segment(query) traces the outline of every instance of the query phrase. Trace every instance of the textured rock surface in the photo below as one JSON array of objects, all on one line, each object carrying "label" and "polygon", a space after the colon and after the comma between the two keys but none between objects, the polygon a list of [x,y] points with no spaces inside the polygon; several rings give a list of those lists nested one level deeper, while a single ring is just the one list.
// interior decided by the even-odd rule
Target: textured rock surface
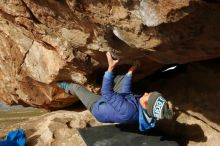
[{"label": "textured rock surface", "polygon": [[205,61],[193,63],[185,66],[181,67],[172,73],[158,73],[153,76],[142,81],[137,84],[137,88],[140,86],[145,86],[147,90],[151,91],[158,90],[169,100],[172,102],[173,106],[176,110],[176,122],[162,121],[159,124],[162,132],[166,133],[166,135],[176,136],[181,141],[182,145],[191,145],[195,146],[206,145],[217,146],[220,144],[218,140],[220,136],[220,116],[216,116],[220,114],[220,104],[219,91],[218,86],[220,85],[219,70],[220,70],[219,63],[220,59],[215,59],[213,60]]},{"label": "textured rock surface", "polygon": [[[220,128],[220,107],[219,88],[220,84],[219,63],[220,59],[206,61],[193,63],[177,68],[176,71],[168,72],[160,72],[137,82],[134,86],[139,92],[159,90],[166,98],[172,102],[176,114],[174,119],[172,121],[168,120],[159,121],[155,129],[161,134],[175,139],[183,146],[219,146]],[[87,111],[79,112],[69,111],[56,111],[39,117],[31,118],[30,120],[23,123],[13,125],[13,122],[8,122],[10,126],[0,127],[0,138],[4,137],[8,131],[19,128],[24,128],[27,134],[28,146],[58,146],[62,145],[69,146],[85,146],[76,128],[82,128],[92,126],[102,125],[101,123],[97,122],[91,114]],[[80,109],[75,106],[74,107],[74,111],[79,111]]]},{"label": "textured rock surface", "polygon": [[[105,51],[111,51],[114,57],[121,59],[121,65],[117,70],[125,71],[134,60],[140,60],[142,64],[138,78],[149,75],[166,64],[184,63],[220,57],[220,8],[218,1],[209,4],[209,0],[115,0],[108,1],[97,0],[0,0],[0,98],[9,104],[23,104],[50,109],[58,109],[68,106],[77,101],[76,97],[71,96],[56,88],[55,82],[61,80],[73,81],[83,85],[96,93],[99,86],[95,82],[101,79],[101,75],[107,66]],[[218,88],[219,84],[219,68],[210,62],[206,65],[196,64],[189,67],[190,73],[177,75],[172,78],[162,79],[141,83],[139,90],[147,86],[150,90],[159,90],[170,99],[178,110],[177,119],[170,123],[161,122],[160,131],[175,137],[184,145],[218,145],[220,129],[219,108]],[[74,145],[84,145],[75,128],[84,127],[88,124],[93,126],[98,124],[88,112],[65,112],[61,111],[37,118],[17,126],[26,129],[28,136],[28,145]],[[6,133],[8,129],[0,133]]]},{"label": "textured rock surface", "polygon": [[94,82],[107,66],[105,55],[105,51],[111,51],[116,58],[122,58],[121,67],[124,68],[134,60],[138,60],[142,61],[142,67],[140,71],[140,77],[148,75],[165,64],[179,63],[183,63],[212,58],[220,56],[220,32],[218,34],[220,22],[220,4],[216,3],[209,3],[205,1],[191,0],[180,0],[176,1],[170,0],[159,1],[155,0],[114,0],[116,1],[76,0],[5,0],[0,2],[0,89],[1,99],[10,104],[14,103],[25,104],[52,109],[62,108],[74,103],[77,99],[64,93],[56,88],[55,82],[59,80],[71,80],[84,85],[93,89],[95,88]]},{"label": "textured rock surface", "polygon": [[172,0],[159,1],[151,0],[141,0],[140,7],[140,15],[142,19],[144,24],[148,26],[157,26],[162,23],[175,22],[181,19],[185,16],[189,14],[187,11],[181,9],[188,7],[191,4],[189,3],[194,1],[188,0],[180,0],[176,1]]},{"label": "textured rock surface", "polygon": [[[58,146],[62,145],[67,146],[85,146],[85,144],[77,129],[80,128],[84,128],[90,126],[96,126],[103,125],[95,120],[93,116],[91,115],[89,111],[80,112],[62,111],[57,111],[38,117],[32,118],[28,121],[18,124],[10,126],[8,129],[0,130],[0,139],[5,137],[5,136],[10,130],[14,130],[20,128],[24,129],[26,133],[27,139],[27,146]],[[168,121],[164,121],[158,125],[157,129],[160,134],[162,133],[166,136],[170,136],[175,139],[183,146],[207,146],[205,145],[217,146],[220,144],[218,138],[219,140],[220,133],[208,124],[204,124],[203,120],[207,120],[203,116],[197,113],[188,110],[189,115],[180,111],[179,116],[176,120],[167,122]]]},{"label": "textured rock surface", "polygon": [[7,131],[18,128],[21,128],[25,130],[27,138],[27,145],[30,146],[62,146],[60,145],[67,146],[85,146],[85,144],[78,132],[77,128],[84,128],[90,126],[95,126],[102,125],[102,124],[96,121],[89,111],[80,112],[62,111],[59,111],[55,112],[49,113],[39,117],[32,118],[28,121],[24,122],[23,123],[11,126],[9,129],[5,130],[1,130],[1,132],[0,137],[4,137],[7,132]]},{"label": "textured rock surface", "polygon": [[52,109],[62,108],[74,103],[77,99],[64,93],[56,88],[55,82],[59,80],[72,80],[78,83],[94,88],[94,81],[101,76],[97,76],[97,70],[103,70],[106,66],[105,51],[111,51],[116,58],[121,58],[121,65],[131,64],[132,60],[141,60],[144,65],[141,70],[140,76],[145,76],[150,74],[164,64],[179,63],[184,63],[217,57],[220,55],[219,42],[220,34],[216,33],[219,29],[220,22],[219,18],[220,14],[218,3],[209,3],[204,1],[190,0],[191,1],[181,0],[177,1],[169,0],[160,1],[154,0],[134,0],[130,1],[120,0],[111,1],[69,0],[63,0],[59,1],[51,0],[5,0],[0,2],[0,50],[1,54],[0,61],[0,77],[1,81],[0,86],[1,99],[10,104],[14,103],[25,104]]}]

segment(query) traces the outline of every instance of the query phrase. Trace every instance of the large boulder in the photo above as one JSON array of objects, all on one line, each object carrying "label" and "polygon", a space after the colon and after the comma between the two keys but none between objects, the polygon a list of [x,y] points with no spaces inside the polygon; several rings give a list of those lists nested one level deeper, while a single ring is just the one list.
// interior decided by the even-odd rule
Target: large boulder
[{"label": "large boulder", "polygon": [[97,122],[94,118],[89,112],[89,111],[80,112],[62,111],[55,111],[57,112],[53,112],[37,117],[30,118],[29,120],[22,123],[11,125],[6,128],[8,129],[3,129],[1,130],[0,139],[5,137],[5,136],[10,130],[14,130],[20,128],[24,129],[26,134],[27,146],[58,146],[62,145],[67,146],[85,146],[85,144],[79,133],[77,129],[82,128],[84,128],[90,126],[95,126],[102,125],[101,123]]},{"label": "large boulder", "polygon": [[[55,111],[57,112],[52,112],[39,117],[32,118],[25,122],[9,126],[7,129],[1,130],[0,128],[0,139],[5,137],[8,132],[14,130],[21,128],[25,130],[27,143],[27,146],[58,146],[62,145],[69,146],[86,146],[86,145],[79,133],[78,129],[92,126],[99,126],[104,125],[96,121],[89,111],[78,112],[70,111]],[[177,141],[180,145],[187,146],[205,146],[207,145],[216,146],[220,145],[218,139],[220,135],[218,131],[212,127],[213,124],[204,123],[205,118],[197,113],[192,111],[188,111],[190,114],[182,112],[180,113],[178,118],[172,121],[161,123],[160,122],[155,131],[158,132],[166,137],[171,137]]]},{"label": "large boulder", "polygon": [[[220,110],[220,97],[219,88],[220,84],[219,63],[220,59],[206,61],[193,63],[186,65],[181,65],[174,70],[170,70],[166,72],[158,72],[152,76],[149,76],[137,82],[134,86],[139,92],[148,91],[153,91],[155,90],[160,91],[167,100],[171,101],[175,114],[174,118],[171,120],[161,120],[157,122],[157,126],[153,129],[168,138],[175,139],[182,146],[220,146],[219,136],[220,138],[220,116],[219,118]],[[17,124],[12,124],[16,122],[16,118],[8,117],[7,126],[1,124],[0,131],[0,139],[5,137],[6,134],[10,131],[20,128],[24,129],[27,135],[27,146],[58,146],[62,145],[69,146],[84,146],[85,144],[77,129],[80,128],[103,125],[95,119],[89,111],[82,111],[80,104],[77,104],[72,107],[75,111],[68,111],[64,110],[60,111],[55,111],[38,117],[26,118],[25,122],[21,122]],[[2,121],[1,117],[0,121]]]},{"label": "large boulder", "polygon": [[41,107],[49,109],[58,109],[68,106],[77,101],[76,97],[70,96],[57,88],[55,83],[60,80],[73,81],[87,87],[95,92],[100,87],[96,83],[107,66],[105,55],[105,51],[110,51],[114,57],[121,59],[121,70],[125,71],[128,66],[135,60],[139,60],[143,63],[139,73],[139,79],[150,74],[159,68],[166,64],[181,63],[185,63],[213,58],[220,56],[220,35],[219,30],[220,20],[219,18],[220,14],[219,3],[211,3],[201,0],[178,0],[180,1],[166,0],[161,1],[153,0],[117,0],[113,1],[85,0],[78,1],[74,0],[5,0],[0,2],[0,89],[1,99],[10,104],[26,104],[37,107]]}]

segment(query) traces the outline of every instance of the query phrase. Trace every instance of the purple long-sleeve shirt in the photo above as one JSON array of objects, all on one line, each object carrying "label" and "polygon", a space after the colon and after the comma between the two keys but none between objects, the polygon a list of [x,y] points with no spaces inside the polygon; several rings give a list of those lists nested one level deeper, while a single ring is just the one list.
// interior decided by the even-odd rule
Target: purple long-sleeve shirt
[{"label": "purple long-sleeve shirt", "polygon": [[126,74],[123,80],[123,82],[120,93],[117,93],[113,91],[113,81],[114,77],[112,72],[110,72],[106,71],[103,80],[101,91],[102,98],[97,101],[93,107],[92,112],[98,121],[103,122],[107,122],[128,123],[134,123],[138,122],[138,116],[139,100],[140,96],[138,95],[134,95],[131,91],[131,85],[132,75],[130,74]]}]

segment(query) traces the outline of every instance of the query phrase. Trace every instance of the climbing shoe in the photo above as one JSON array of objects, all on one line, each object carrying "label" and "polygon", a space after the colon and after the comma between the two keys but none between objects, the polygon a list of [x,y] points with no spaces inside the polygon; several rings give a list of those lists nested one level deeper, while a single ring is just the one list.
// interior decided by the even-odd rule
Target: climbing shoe
[{"label": "climbing shoe", "polygon": [[64,91],[68,93],[69,85],[70,84],[64,81],[59,81],[61,82],[57,82],[57,86],[60,88],[66,90]]}]

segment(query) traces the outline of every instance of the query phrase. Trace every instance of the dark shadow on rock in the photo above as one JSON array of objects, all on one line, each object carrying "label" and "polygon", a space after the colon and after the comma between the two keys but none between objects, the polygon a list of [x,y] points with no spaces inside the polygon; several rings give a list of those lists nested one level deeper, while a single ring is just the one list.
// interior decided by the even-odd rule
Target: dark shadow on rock
[{"label": "dark shadow on rock", "polygon": [[[163,146],[177,145],[177,143],[181,146],[187,146],[187,145],[189,141],[202,142],[206,141],[207,139],[204,135],[203,131],[199,125],[195,124],[190,125],[184,124],[179,123],[174,120],[172,121],[168,121],[160,122],[155,128],[151,129],[146,132],[140,132],[137,124],[123,124],[109,125],[94,127],[89,128],[79,129],[79,131],[85,142],[90,145],[94,145],[98,143],[102,143],[102,145],[104,141],[107,145],[112,146],[116,144],[125,145],[131,145],[135,143],[137,145],[152,145],[156,146],[165,145]],[[195,131],[196,132],[191,132],[191,131]]]},{"label": "dark shadow on rock", "polygon": [[179,144],[174,140],[168,139],[160,134],[155,134],[147,133],[149,134],[139,132],[137,128],[137,125],[126,125],[118,124],[116,125],[110,125],[100,126],[88,128],[78,129],[79,132],[82,137],[87,145],[90,146],[120,146],[135,146],[133,145],[142,146],[178,146]]},{"label": "dark shadow on rock", "polygon": [[72,105],[65,108],[65,110],[73,111],[80,112],[87,110],[86,108],[81,101],[77,101],[76,103],[72,104]]},{"label": "dark shadow on rock", "polygon": [[202,0],[209,3],[219,3],[220,1],[218,0]]},{"label": "dark shadow on rock", "polygon": [[169,138],[174,139],[182,146],[187,146],[190,140],[191,141],[192,141],[200,143],[207,141],[207,137],[204,134],[204,132],[202,128],[197,124],[192,124],[180,123],[176,121],[176,119],[179,115],[176,110],[176,114],[174,119],[172,120],[162,120],[158,121],[158,123],[157,127],[154,128],[156,129],[152,129],[152,132],[160,133],[163,135],[164,135]]},{"label": "dark shadow on rock", "polygon": [[33,136],[28,139],[27,140],[26,144],[27,146],[31,146],[36,145],[38,140],[39,140],[40,135],[36,135],[34,136]]},{"label": "dark shadow on rock", "polygon": [[162,93],[166,99],[171,101],[173,103],[174,107],[178,107],[181,111],[185,111],[189,110],[203,114],[207,118],[213,122],[220,124],[220,117],[215,115],[220,115],[220,94],[219,90],[220,84],[220,65],[219,67],[220,58],[211,60],[192,63],[185,65],[179,65],[175,70],[171,70],[166,72],[162,72],[165,68],[160,70],[154,74],[134,84],[135,92],[141,93],[154,91],[158,91]]},{"label": "dark shadow on rock", "polygon": [[161,136],[161,140],[164,141],[164,140],[173,141],[177,141],[180,145],[181,146],[187,146],[187,145],[189,141],[200,142],[205,142],[207,139],[207,137],[205,136],[203,131],[199,125],[195,124],[190,125],[182,123],[179,123],[174,120],[173,121],[163,120],[165,121],[160,121],[156,127],[147,131],[148,132],[140,132],[138,129],[138,125],[132,125],[134,124],[128,125],[116,125],[116,127],[120,128],[121,131],[123,131],[141,134],[151,136]]},{"label": "dark shadow on rock", "polygon": [[41,136],[39,135],[33,135],[36,131],[36,129],[25,129],[25,132],[27,140],[26,145],[29,146],[36,145],[39,137]]}]

